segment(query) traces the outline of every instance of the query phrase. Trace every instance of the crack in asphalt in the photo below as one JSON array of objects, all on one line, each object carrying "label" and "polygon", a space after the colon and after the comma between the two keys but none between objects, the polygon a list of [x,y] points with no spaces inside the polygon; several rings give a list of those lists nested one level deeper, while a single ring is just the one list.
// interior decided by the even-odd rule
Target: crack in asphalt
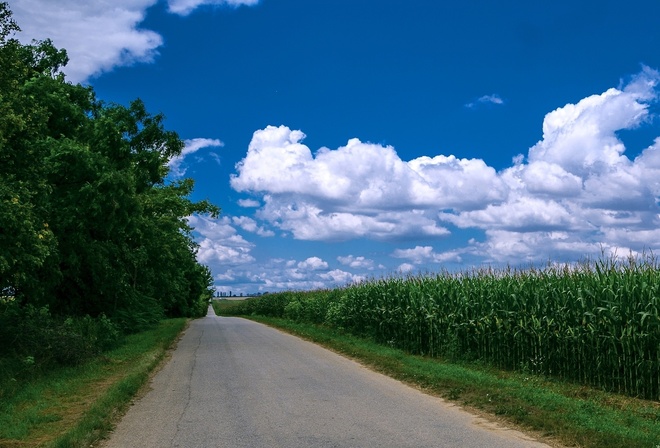
[{"label": "crack in asphalt", "polygon": [[190,407],[192,400],[192,392],[193,376],[195,372],[197,364],[197,353],[201,345],[201,342],[204,335],[204,329],[202,328],[193,352],[191,367],[188,374],[186,386],[187,392],[186,403],[176,423],[176,430],[170,441],[170,446],[178,446],[175,442],[181,430],[181,424]]}]

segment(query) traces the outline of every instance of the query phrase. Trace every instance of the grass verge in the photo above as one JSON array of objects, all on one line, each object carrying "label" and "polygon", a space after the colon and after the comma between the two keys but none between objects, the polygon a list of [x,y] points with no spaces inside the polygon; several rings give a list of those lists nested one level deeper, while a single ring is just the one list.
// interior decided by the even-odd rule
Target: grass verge
[{"label": "grass verge", "polygon": [[408,355],[404,352],[322,327],[280,319],[249,316],[248,318],[282,330],[311,341],[354,359],[375,370],[467,408],[506,424],[534,434],[549,443],[564,446],[590,448],[660,448],[660,403],[618,395],[533,375],[499,371],[477,364],[455,364],[436,359]]},{"label": "grass verge", "polygon": [[26,447],[50,447],[65,448],[88,447],[112,430],[113,421],[125,410],[133,396],[148,379],[150,373],[162,360],[187,323],[187,319],[167,319],[153,329],[126,337],[124,344],[93,361],[77,367],[59,369],[33,381],[28,382],[14,395],[0,404],[0,448]]}]

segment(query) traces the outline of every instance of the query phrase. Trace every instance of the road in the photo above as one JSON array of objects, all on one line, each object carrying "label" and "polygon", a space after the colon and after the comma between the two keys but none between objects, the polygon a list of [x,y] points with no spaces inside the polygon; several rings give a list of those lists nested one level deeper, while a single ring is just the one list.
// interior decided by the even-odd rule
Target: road
[{"label": "road", "polygon": [[107,441],[102,446],[106,448],[170,447],[275,448],[352,447],[405,448],[440,447],[487,448],[548,447],[516,431],[500,428],[441,400],[424,394],[399,382],[369,370],[357,363],[310,343],[260,324],[238,318],[217,317],[209,306],[209,316],[191,323],[168,362],[155,376],[150,384],[151,390],[133,405]]}]

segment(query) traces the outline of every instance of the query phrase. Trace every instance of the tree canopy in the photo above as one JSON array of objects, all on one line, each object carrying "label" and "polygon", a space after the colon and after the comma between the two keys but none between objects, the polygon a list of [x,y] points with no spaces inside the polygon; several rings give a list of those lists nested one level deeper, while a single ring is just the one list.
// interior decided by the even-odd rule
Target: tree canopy
[{"label": "tree canopy", "polygon": [[199,264],[187,217],[195,213],[218,214],[220,209],[206,201],[192,202],[193,180],[167,181],[167,161],[182,152],[183,144],[177,133],[164,129],[164,116],[150,114],[139,98],[127,106],[105,103],[97,99],[92,88],[67,82],[60,69],[67,64],[66,51],[55,48],[50,40],[22,44],[12,36],[20,28],[13,20],[6,2],[0,3],[0,295],[22,305],[47,306],[54,313],[95,316],[103,313],[124,322],[129,327],[145,316],[192,316],[205,311],[212,281],[208,268]]}]

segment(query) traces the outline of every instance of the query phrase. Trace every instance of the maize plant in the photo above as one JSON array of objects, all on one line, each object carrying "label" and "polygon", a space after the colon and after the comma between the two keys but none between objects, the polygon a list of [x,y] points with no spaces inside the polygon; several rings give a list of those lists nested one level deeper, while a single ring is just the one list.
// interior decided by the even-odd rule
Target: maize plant
[{"label": "maize plant", "polygon": [[332,290],[273,294],[245,302],[235,313],[240,314],[263,314],[330,326],[417,354],[460,360],[478,360],[499,368],[545,375],[643,398],[660,400],[660,271],[654,258],[647,257],[640,260],[631,258],[623,262],[613,259],[540,269],[515,270],[510,268],[502,270],[489,269],[402,278],[395,277],[375,280]]}]

